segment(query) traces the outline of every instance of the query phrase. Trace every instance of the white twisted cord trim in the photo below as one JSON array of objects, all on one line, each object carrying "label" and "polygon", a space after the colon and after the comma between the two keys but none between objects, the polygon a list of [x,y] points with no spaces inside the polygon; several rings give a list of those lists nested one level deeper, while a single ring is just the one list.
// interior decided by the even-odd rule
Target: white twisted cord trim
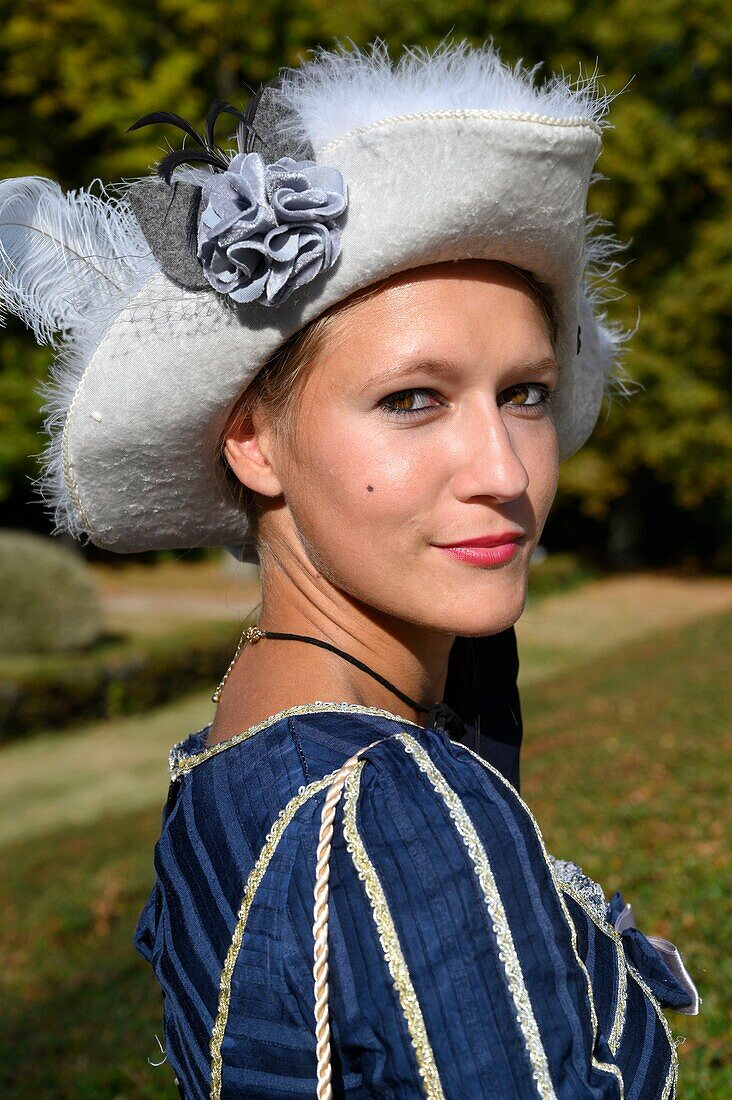
[{"label": "white twisted cord trim", "polygon": [[313,934],[314,938],[314,976],[317,1068],[317,1100],[332,1100],[329,1007],[328,962],[329,864],[336,808],[346,780],[354,768],[360,756],[368,749],[380,743],[380,739],[360,749],[345,762],[328,789],[322,811],[318,846],[316,856],[316,874]]}]

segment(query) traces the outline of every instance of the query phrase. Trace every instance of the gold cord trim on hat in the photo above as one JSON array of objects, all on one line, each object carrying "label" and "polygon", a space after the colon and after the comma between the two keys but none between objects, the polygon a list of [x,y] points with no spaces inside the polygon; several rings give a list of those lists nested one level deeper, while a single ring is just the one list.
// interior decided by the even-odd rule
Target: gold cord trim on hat
[{"label": "gold cord trim on hat", "polygon": [[383,888],[357,827],[356,812],[361,776],[365,761],[360,761],[345,783],[343,822],[343,830],[347,848],[370,903],[383,954],[391,975],[408,1029],[415,1058],[428,1100],[442,1100],[444,1094],[419,1002],[403,952]]},{"label": "gold cord trim on hat", "polygon": [[[619,1065],[603,1062],[596,1058],[595,1052],[599,1031],[599,1026],[590,976],[586,966],[581,957],[579,950],[576,928],[562,895],[562,889],[574,895],[574,891],[565,883],[560,880],[551,861],[538,823],[528,804],[524,801],[517,790],[501,772],[467,746],[460,746],[466,749],[485,769],[497,777],[507,787],[512,791],[531,821],[544,858],[569,930],[572,949],[578,964],[585,977],[592,1029],[592,1066],[602,1072],[610,1073],[617,1079],[620,1091],[620,1100],[624,1100],[625,1091],[624,1080]],[[611,935],[617,935],[609,924],[603,929],[587,904],[577,896],[576,900],[601,929]]]},{"label": "gold cord trim on hat", "polygon": [[221,1050],[229,1013],[232,977],[242,944],[250,911],[256,894],[284,832],[298,810],[315,795],[331,784],[340,769],[333,772],[301,789],[281,811],[271,828],[254,866],[248,876],[231,941],[220,977],[217,1015],[210,1035],[211,1075],[210,1100],[220,1100],[222,1085],[222,1059]]},{"label": "gold cord trim on hat", "polygon": [[487,120],[528,122],[557,127],[585,127],[602,137],[602,128],[591,119],[581,116],[572,116],[564,119],[536,113],[475,108],[455,108],[432,111],[412,112],[408,114],[389,117],[350,131],[332,140],[317,150],[315,155],[319,158],[343,141],[362,134],[382,127],[415,120],[446,120],[479,118]]},{"label": "gold cord trim on hat", "polygon": [[342,702],[333,702],[316,700],[315,702],[286,708],[270,716],[242,732],[207,748],[198,753],[187,755],[179,752],[179,744],[170,749],[169,764],[171,779],[176,780],[183,774],[221,752],[246,740],[285,717],[328,712],[371,715],[387,719],[419,729],[424,728],[410,720],[383,709]]},{"label": "gold cord trim on hat", "polygon": [[497,941],[499,958],[503,965],[532,1068],[532,1077],[542,1100],[557,1100],[551,1077],[548,1063],[508,920],[488,856],[473,823],[459,797],[422,747],[410,734],[402,733],[394,736],[415,759],[417,765],[443,800],[473,864]]}]

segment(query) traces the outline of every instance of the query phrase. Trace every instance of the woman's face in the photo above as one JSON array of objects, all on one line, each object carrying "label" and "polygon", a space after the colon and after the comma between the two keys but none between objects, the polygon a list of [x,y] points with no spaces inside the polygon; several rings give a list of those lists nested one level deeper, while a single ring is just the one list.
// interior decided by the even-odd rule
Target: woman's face
[{"label": "woman's face", "polygon": [[[545,318],[522,280],[508,269],[482,260],[434,265],[400,274],[345,312],[308,375],[297,403],[297,445],[285,454],[270,440],[270,458],[282,492],[263,515],[259,533],[282,555],[316,570],[324,580],[388,616],[450,634],[481,635],[498,632],[516,622],[524,607],[529,563],[555,496],[558,470],[557,434],[547,394],[557,385],[557,369]],[[480,538],[517,535],[515,550],[449,553],[443,546]]]}]

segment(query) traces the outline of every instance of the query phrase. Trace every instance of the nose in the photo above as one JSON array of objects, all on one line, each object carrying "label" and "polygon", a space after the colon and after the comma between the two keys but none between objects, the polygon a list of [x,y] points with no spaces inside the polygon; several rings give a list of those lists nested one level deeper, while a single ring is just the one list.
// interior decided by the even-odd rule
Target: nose
[{"label": "nose", "polygon": [[510,422],[505,420],[495,402],[491,400],[469,412],[465,409],[465,419],[461,424],[455,439],[457,450],[453,489],[458,498],[466,501],[478,497],[488,497],[500,502],[507,502],[515,499],[525,492],[529,484],[529,474],[519,454],[518,442],[512,434]]}]

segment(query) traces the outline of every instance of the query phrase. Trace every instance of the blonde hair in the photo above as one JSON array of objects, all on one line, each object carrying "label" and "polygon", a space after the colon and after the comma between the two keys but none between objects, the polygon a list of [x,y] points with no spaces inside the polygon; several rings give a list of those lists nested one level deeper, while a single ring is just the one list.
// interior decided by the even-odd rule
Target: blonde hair
[{"label": "blonde hair", "polygon": [[[346,300],[336,304],[287,339],[269,359],[236,401],[230,412],[220,437],[217,453],[227,487],[245,514],[255,543],[259,544],[259,524],[262,502],[259,495],[238,480],[228,463],[225,454],[225,440],[250,422],[255,409],[260,408],[264,411],[276,441],[294,444],[296,436],[298,399],[311,368],[327,341],[333,339],[349,310],[365,299],[379,291],[383,284],[383,280],[354,293]],[[545,319],[552,346],[556,345],[558,329],[558,316],[553,290],[526,270],[502,261],[489,261],[498,266],[510,269],[523,280]]]}]

